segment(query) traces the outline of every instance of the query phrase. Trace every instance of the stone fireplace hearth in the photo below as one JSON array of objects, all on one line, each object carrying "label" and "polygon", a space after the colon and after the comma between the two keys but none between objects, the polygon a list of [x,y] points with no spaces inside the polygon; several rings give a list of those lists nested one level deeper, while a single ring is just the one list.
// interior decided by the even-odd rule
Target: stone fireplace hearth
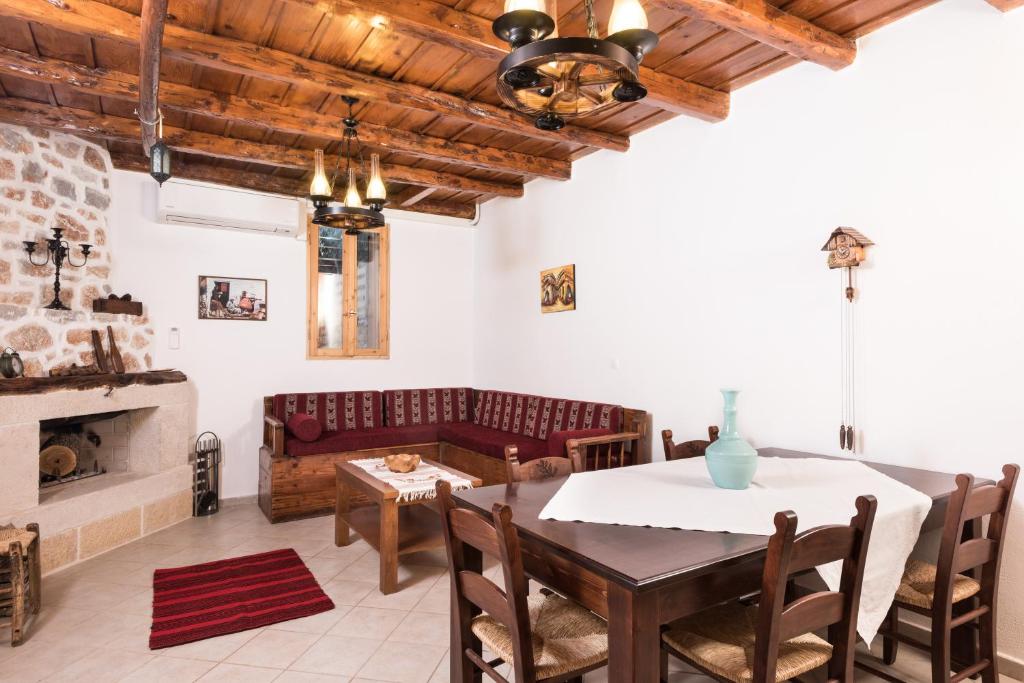
[{"label": "stone fireplace hearth", "polygon": [[[192,476],[189,453],[194,427],[194,387],[185,380],[170,383],[60,390],[14,395],[0,395],[0,524],[11,522],[20,525],[34,521],[41,525],[43,571],[50,571],[101,553],[191,516]],[[41,432],[40,423],[51,425],[60,418],[126,412],[91,428],[103,431],[111,451],[84,453],[85,458],[103,462],[107,474],[40,489],[39,459]]]}]

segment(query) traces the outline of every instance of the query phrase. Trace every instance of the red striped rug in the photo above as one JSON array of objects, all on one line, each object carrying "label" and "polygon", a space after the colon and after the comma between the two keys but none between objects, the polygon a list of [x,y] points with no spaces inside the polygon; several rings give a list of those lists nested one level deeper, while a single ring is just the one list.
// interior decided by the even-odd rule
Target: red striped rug
[{"label": "red striped rug", "polygon": [[333,609],[334,604],[321,588],[310,571],[293,549],[283,549],[270,552],[173,569],[157,569],[154,574],[154,594],[153,621],[149,644],[151,649],[164,648],[307,616]]}]

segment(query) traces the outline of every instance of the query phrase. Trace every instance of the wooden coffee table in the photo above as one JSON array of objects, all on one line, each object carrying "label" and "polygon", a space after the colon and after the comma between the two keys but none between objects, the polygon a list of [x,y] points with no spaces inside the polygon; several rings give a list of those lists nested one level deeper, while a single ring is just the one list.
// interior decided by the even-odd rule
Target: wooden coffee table
[{"label": "wooden coffee table", "polygon": [[[336,465],[336,493],[335,546],[346,546],[350,544],[350,529],[354,530],[380,553],[379,589],[382,594],[395,593],[397,587],[398,556],[443,547],[444,542],[434,498],[425,498],[398,502],[398,490],[355,465],[345,462]],[[482,480],[430,460],[423,460],[428,463],[471,481],[474,487],[480,487]],[[351,509],[351,497],[360,494],[367,497],[372,504]]]}]

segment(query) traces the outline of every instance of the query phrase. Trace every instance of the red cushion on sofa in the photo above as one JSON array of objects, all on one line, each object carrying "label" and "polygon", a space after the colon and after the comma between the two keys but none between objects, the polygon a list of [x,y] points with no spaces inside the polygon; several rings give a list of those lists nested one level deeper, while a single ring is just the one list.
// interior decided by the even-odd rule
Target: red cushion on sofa
[{"label": "red cushion on sofa", "polygon": [[547,456],[547,445],[544,441],[485,427],[471,423],[456,423],[441,426],[438,432],[439,440],[503,460],[505,446],[514,445],[518,447],[518,459],[523,462]]},{"label": "red cushion on sofa", "polygon": [[321,436],[322,430],[321,424],[315,417],[302,413],[296,413],[289,418],[286,424],[288,433],[297,439],[304,442],[311,442],[316,440]]},{"label": "red cushion on sofa", "polygon": [[622,419],[622,407],[614,405],[488,390],[476,391],[476,397],[473,420],[475,424],[542,440],[558,431],[589,429],[609,429],[614,432],[619,430]]},{"label": "red cushion on sofa", "polygon": [[602,436],[615,433],[610,429],[583,429],[577,430],[558,431],[550,435],[547,440],[547,454],[550,456],[558,456],[567,457],[566,446],[566,442],[570,439],[579,439],[598,436]]},{"label": "red cushion on sofa", "polygon": [[304,413],[315,416],[320,423],[324,432],[371,429],[383,427],[383,413],[381,392],[377,391],[359,391],[357,392],[334,392],[279,394],[273,397],[273,415],[287,424],[293,414]]},{"label": "red cushion on sofa", "polygon": [[305,442],[295,438],[288,438],[285,442],[285,454],[291,456],[303,456],[406,445],[413,445],[427,443],[434,443],[438,441],[438,425],[421,425],[406,427],[390,427],[362,430],[323,432],[320,438],[312,442]]},{"label": "red cushion on sofa", "polygon": [[383,392],[386,426],[400,426],[462,422],[471,420],[472,404],[472,388],[431,388],[425,389],[388,390]]}]

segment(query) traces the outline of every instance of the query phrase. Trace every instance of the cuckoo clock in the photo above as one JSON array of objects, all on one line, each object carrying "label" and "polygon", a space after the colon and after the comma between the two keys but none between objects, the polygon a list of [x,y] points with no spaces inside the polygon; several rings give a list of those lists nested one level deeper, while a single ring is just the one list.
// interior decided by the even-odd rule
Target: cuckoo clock
[{"label": "cuckoo clock", "polygon": [[865,260],[865,248],[874,244],[859,231],[846,227],[839,227],[833,231],[822,250],[828,252],[828,268],[840,270],[841,296],[840,300],[841,312],[840,350],[841,360],[841,424],[839,432],[840,449],[854,451],[856,446],[855,375],[855,323],[854,308],[855,294],[854,269]]}]

